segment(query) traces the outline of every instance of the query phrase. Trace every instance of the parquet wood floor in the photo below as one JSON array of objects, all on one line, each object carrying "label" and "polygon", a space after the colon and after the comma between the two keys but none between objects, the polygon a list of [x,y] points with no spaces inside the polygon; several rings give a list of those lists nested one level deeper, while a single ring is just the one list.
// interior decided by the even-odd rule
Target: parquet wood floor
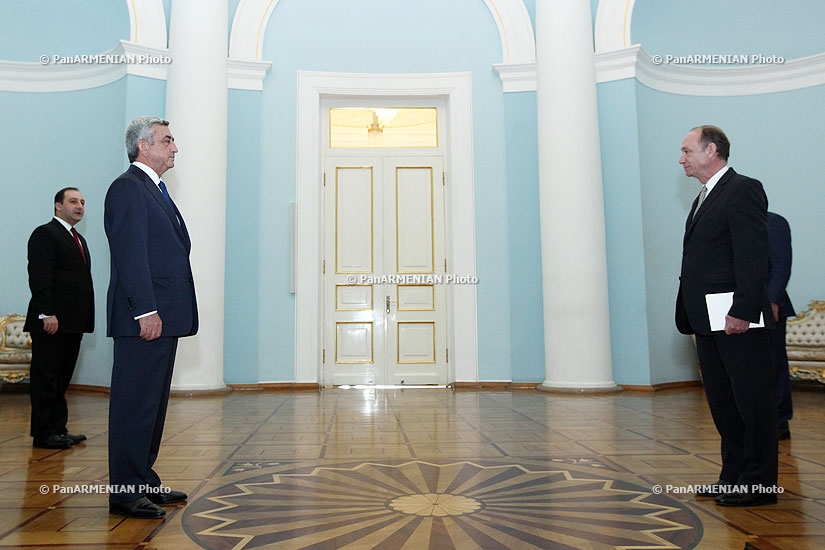
[{"label": "parquet wood floor", "polygon": [[70,391],[70,431],[88,435],[88,441],[68,450],[33,450],[28,432],[29,403],[27,394],[0,392],[0,549],[188,549],[192,548],[434,549],[674,548],[788,550],[825,549],[825,391],[795,391],[791,441],[780,442],[780,494],[777,505],[748,508],[722,508],[685,490],[718,479],[719,441],[700,388],[581,396],[526,391],[454,391],[447,389],[325,389],[319,392],[273,393],[237,391],[217,396],[174,397],[170,403],[163,446],[156,468],[167,486],[189,493],[187,505],[168,508],[164,520],[133,520],[107,514],[107,394]]}]

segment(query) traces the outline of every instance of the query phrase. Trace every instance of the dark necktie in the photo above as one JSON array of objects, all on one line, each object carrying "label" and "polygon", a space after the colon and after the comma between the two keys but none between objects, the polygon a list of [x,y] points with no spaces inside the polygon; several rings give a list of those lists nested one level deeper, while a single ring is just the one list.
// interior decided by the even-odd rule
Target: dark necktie
[{"label": "dark necktie", "polygon": [[80,251],[82,257],[85,263],[87,263],[86,255],[81,242],[79,238],[79,234],[73,226],[71,230],[74,240],[78,247]]},{"label": "dark necktie", "polygon": [[159,187],[165,199],[166,199],[170,206],[172,206],[173,202],[169,194],[166,186],[162,179],[159,183]]},{"label": "dark necktie", "polygon": [[177,211],[171,198],[166,187],[165,183],[161,180],[158,184],[162,194],[169,204],[175,214],[175,219],[178,221],[179,225],[182,225],[180,218],[178,216]]}]

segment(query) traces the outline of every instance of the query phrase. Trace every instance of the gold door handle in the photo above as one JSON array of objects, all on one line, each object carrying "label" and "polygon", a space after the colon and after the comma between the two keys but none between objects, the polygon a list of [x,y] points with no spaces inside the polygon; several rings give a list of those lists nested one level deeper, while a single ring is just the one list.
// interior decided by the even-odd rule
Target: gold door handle
[{"label": "gold door handle", "polygon": [[395,303],[396,301],[397,300],[392,300],[388,294],[386,297],[386,303],[385,301],[386,308],[385,310],[388,315],[391,313],[391,308],[390,303]]}]

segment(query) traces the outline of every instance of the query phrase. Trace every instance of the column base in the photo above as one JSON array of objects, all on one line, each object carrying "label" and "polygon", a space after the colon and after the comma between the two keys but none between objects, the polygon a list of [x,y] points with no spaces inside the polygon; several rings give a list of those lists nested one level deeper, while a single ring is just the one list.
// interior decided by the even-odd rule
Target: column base
[{"label": "column base", "polygon": [[536,389],[540,391],[551,393],[579,394],[614,393],[622,392],[623,388],[613,383],[606,385],[581,387],[569,386],[561,386],[549,384],[546,382],[536,386]]},{"label": "column base", "polygon": [[173,385],[170,389],[170,395],[176,397],[187,397],[202,396],[217,395],[232,392],[232,388],[225,385],[212,387],[202,387],[204,386],[197,387],[175,386]]}]

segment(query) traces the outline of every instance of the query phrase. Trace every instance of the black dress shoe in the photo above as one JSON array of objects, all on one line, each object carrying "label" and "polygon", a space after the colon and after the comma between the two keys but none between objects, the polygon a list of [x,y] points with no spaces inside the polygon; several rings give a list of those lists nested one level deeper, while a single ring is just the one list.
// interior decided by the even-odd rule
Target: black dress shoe
[{"label": "black dress shoe", "polygon": [[88,438],[85,435],[81,434],[74,435],[74,434],[67,433],[62,435],[64,437],[70,441],[73,445],[84,441]]},{"label": "black dress shoe", "polygon": [[109,513],[121,515],[132,518],[143,519],[158,519],[164,517],[166,513],[163,509],[149,501],[146,497],[142,497],[133,501],[121,503],[110,503],[109,508]]},{"label": "black dress shoe", "polygon": [[724,494],[715,498],[716,505],[734,507],[747,507],[764,505],[777,504],[777,494],[769,493],[734,493],[730,494]]},{"label": "black dress shoe", "polygon": [[184,502],[188,499],[187,493],[178,491],[170,490],[166,492],[147,493],[146,497],[153,503],[159,505],[169,505]]},{"label": "black dress shoe", "polygon": [[66,449],[72,446],[73,444],[70,440],[61,435],[55,435],[50,435],[43,438],[34,438],[32,447],[46,449]]},{"label": "black dress shoe", "polygon": [[718,480],[712,484],[708,485],[701,485],[699,490],[695,491],[695,496],[700,497],[713,498],[717,497],[726,493],[725,488],[728,484],[722,480]]},{"label": "black dress shoe", "polygon": [[780,427],[778,430],[778,439],[779,441],[786,440],[790,440],[791,436],[790,431],[788,426],[783,426],[785,427]]}]

